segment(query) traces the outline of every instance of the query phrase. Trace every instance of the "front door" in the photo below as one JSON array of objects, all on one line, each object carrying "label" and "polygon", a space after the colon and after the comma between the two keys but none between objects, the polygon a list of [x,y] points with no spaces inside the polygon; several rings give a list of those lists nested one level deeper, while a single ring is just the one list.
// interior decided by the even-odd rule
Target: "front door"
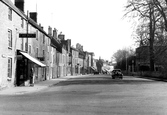
[{"label": "front door", "polygon": [[28,59],[27,59],[22,56],[21,55],[18,59],[17,57],[17,68],[16,73],[17,71],[16,78],[16,86],[24,86],[24,84],[27,79],[28,71],[27,72],[28,68],[27,64],[28,66],[27,62],[28,64]]}]

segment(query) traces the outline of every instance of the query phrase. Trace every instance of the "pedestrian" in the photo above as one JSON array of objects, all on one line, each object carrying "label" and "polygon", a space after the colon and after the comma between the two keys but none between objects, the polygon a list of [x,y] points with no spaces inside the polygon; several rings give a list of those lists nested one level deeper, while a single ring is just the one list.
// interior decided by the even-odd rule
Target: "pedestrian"
[{"label": "pedestrian", "polygon": [[34,69],[32,67],[30,70],[30,86],[34,86]]}]

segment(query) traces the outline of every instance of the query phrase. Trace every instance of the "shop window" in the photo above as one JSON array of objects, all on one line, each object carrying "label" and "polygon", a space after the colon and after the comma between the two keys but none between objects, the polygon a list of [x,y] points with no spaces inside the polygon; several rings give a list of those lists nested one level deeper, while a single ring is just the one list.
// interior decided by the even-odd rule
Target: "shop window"
[{"label": "shop window", "polygon": [[8,29],[8,48],[10,48],[11,50],[12,46],[12,30]]},{"label": "shop window", "polygon": [[8,78],[12,78],[12,58],[8,58]]}]

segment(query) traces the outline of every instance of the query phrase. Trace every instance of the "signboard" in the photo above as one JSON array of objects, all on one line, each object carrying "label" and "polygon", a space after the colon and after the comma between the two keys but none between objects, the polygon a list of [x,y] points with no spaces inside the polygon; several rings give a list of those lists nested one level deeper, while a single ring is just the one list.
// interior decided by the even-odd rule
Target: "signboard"
[{"label": "signboard", "polygon": [[19,35],[20,38],[36,38],[36,34],[29,34],[31,33],[27,34],[21,33]]}]

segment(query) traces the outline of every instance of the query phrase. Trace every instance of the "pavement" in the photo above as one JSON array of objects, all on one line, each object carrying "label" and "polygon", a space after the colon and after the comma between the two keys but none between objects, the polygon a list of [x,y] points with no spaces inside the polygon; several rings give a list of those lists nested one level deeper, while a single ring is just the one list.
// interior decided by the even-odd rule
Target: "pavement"
[{"label": "pavement", "polygon": [[45,89],[59,83],[59,82],[67,80],[73,78],[84,76],[85,75],[80,75],[76,76],[66,76],[54,79],[43,81],[36,83],[35,83],[33,87],[29,86],[13,87],[4,88],[0,90],[0,95],[20,95],[24,94],[37,92]]}]

